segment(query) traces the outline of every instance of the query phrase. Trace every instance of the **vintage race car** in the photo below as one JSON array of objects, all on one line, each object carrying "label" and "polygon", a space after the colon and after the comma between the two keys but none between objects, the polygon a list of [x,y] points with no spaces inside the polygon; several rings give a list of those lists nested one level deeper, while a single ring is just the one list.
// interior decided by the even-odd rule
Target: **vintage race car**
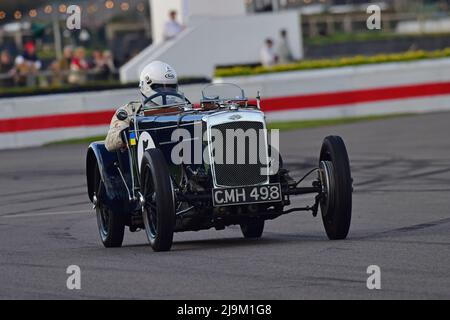
[{"label": "vintage race car", "polygon": [[[326,232],[330,239],[345,239],[349,231],[352,207],[352,181],[348,156],[343,140],[337,136],[329,136],[324,139],[317,165],[299,180],[294,180],[283,166],[282,157],[278,154],[277,132],[268,134],[264,114],[260,109],[260,97],[253,105],[249,102],[241,88],[231,84],[211,84],[203,90],[200,106],[194,107],[182,94],[162,91],[147,99],[141,108],[132,114],[129,129],[123,132],[122,139],[127,142],[127,148],[116,152],[108,152],[103,142],[92,143],[88,148],[86,161],[88,194],[96,213],[101,241],[105,247],[118,247],[122,245],[125,226],[132,232],[144,229],[154,251],[168,251],[172,245],[174,232],[195,231],[212,228],[219,230],[231,225],[240,225],[244,238],[260,238],[263,232],[265,221],[293,212],[310,211],[314,217],[320,210]],[[291,197],[304,194],[315,194],[315,200],[311,206],[289,208]],[[301,186],[312,173],[315,177],[309,186]]]}]

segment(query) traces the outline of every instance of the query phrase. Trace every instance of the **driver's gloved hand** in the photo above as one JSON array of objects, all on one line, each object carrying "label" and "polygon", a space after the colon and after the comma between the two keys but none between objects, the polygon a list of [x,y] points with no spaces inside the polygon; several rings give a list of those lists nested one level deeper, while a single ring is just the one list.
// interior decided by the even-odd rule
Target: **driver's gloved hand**
[{"label": "driver's gloved hand", "polygon": [[105,146],[108,151],[113,151],[121,149],[127,147],[125,142],[129,139],[124,139],[122,131],[130,126],[131,117],[133,114],[133,110],[141,104],[137,102],[131,102],[124,106],[123,106],[116,111],[111,121],[110,128],[108,132],[107,136],[105,140]]}]

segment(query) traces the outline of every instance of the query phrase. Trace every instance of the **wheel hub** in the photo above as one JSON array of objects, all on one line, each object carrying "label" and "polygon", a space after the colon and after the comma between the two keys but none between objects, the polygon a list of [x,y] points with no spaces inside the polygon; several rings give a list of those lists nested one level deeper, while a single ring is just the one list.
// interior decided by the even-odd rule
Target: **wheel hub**
[{"label": "wheel hub", "polygon": [[333,164],[329,161],[321,161],[319,165],[319,178],[321,182],[322,189],[321,194],[321,198],[320,203],[322,215],[326,216],[334,202],[334,171]]}]

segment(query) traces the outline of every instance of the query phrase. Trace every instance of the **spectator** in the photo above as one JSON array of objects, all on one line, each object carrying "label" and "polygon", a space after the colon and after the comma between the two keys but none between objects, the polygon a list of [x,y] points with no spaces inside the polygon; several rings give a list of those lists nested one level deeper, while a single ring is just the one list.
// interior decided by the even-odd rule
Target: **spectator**
[{"label": "spectator", "polygon": [[42,65],[36,54],[36,48],[34,43],[30,41],[25,44],[25,48],[24,52],[20,55],[16,57],[15,61],[16,77],[16,84],[19,85],[35,86],[37,83],[37,72],[41,69]]},{"label": "spectator", "polygon": [[68,83],[68,76],[70,69],[71,64],[73,55],[73,48],[70,46],[66,46],[63,51],[63,57],[60,59],[55,61],[51,66],[51,68],[53,72],[53,83],[58,85]]},{"label": "spectator", "polygon": [[92,59],[90,63],[91,68],[96,69],[100,69],[103,64],[103,56],[102,52],[98,50],[94,50],[92,53]]},{"label": "spectator", "polygon": [[14,65],[11,57],[8,51],[5,50],[0,53],[0,87],[6,87],[11,86],[13,85],[12,76],[14,72]]},{"label": "spectator", "polygon": [[8,51],[5,50],[0,53],[0,72],[1,74],[8,73],[13,69],[14,65],[12,61],[12,59]]},{"label": "spectator", "polygon": [[262,49],[261,50],[260,56],[261,60],[261,64],[266,67],[269,67],[274,65],[277,63],[278,59],[277,55],[275,53],[273,46],[273,40],[269,38],[267,39],[266,39],[265,43]]},{"label": "spectator", "polygon": [[108,50],[105,50],[103,53],[104,62],[105,64],[105,68],[107,72],[107,78],[110,79],[116,72],[117,71],[115,65],[112,53]]},{"label": "spectator", "polygon": [[115,68],[113,59],[112,55],[110,51],[105,50],[104,52],[96,51],[93,53],[94,57],[94,67],[96,78],[96,79],[101,80],[110,80],[112,75],[115,71]]},{"label": "spectator", "polygon": [[63,51],[63,56],[60,60],[59,63],[61,71],[62,70],[70,70],[70,65],[72,61],[73,55],[73,47],[71,46],[66,46]]},{"label": "spectator", "polygon": [[91,68],[93,72],[91,76],[89,78],[96,81],[101,80],[103,79],[104,65],[104,60],[102,52],[98,50],[94,50],[92,54],[92,60],[90,61],[89,66]]},{"label": "spectator", "polygon": [[174,38],[183,30],[183,26],[181,24],[177,22],[177,11],[173,10],[169,12],[169,21],[167,21],[164,27],[164,38],[166,41]]},{"label": "spectator", "polygon": [[284,29],[280,31],[280,36],[281,36],[279,44],[277,50],[277,55],[279,60],[278,62],[282,64],[284,64],[289,63],[294,61],[292,53],[290,49],[289,43],[287,35],[287,31]]},{"label": "spectator", "polygon": [[75,50],[70,66],[70,72],[68,80],[70,84],[84,84],[87,79],[87,73],[89,66],[85,58],[86,54],[85,53],[85,49],[82,47],[80,47]]}]

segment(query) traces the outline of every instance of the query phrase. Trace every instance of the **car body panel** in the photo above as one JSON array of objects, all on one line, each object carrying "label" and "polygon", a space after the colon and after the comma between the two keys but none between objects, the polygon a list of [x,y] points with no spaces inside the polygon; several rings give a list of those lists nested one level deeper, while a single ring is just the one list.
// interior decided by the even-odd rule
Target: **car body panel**
[{"label": "car body panel", "polygon": [[131,176],[129,168],[129,160],[126,153],[116,152],[109,152],[106,148],[104,142],[100,141],[91,144],[88,149],[86,161],[87,175],[88,195],[91,201],[93,201],[93,197],[96,191],[94,184],[95,166],[93,161],[96,161],[99,169],[100,176],[104,185],[104,192],[98,196],[103,197],[102,201],[110,208],[121,208],[122,210],[126,210],[124,204],[128,202],[129,198],[127,190],[118,169],[117,164],[121,163],[121,169],[123,177],[127,183],[127,185],[131,185]]}]

